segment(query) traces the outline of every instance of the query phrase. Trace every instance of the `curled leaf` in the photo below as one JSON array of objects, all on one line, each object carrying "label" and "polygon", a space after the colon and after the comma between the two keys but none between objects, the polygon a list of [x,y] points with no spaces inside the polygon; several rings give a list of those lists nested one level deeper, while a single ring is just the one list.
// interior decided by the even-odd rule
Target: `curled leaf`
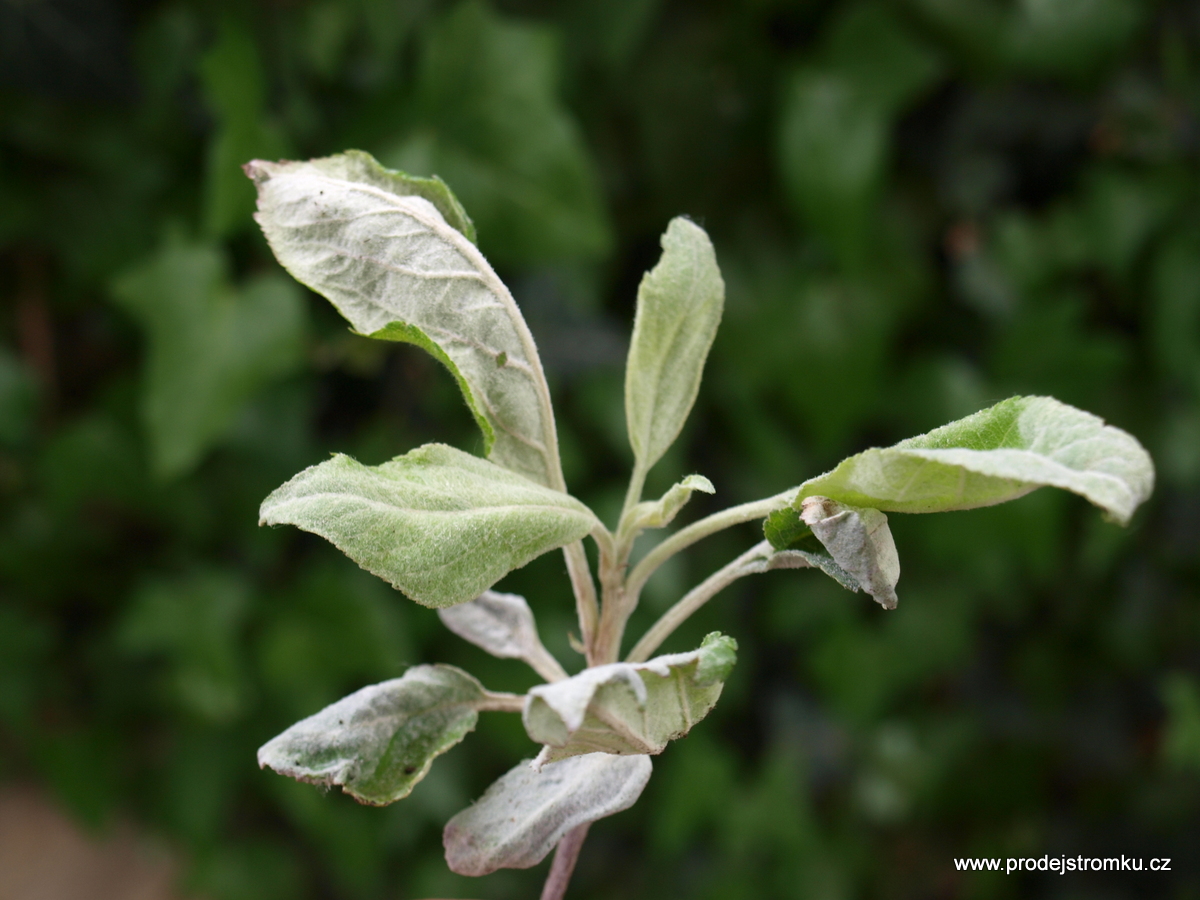
[{"label": "curled leaf", "polygon": [[631,807],[646,786],[653,768],[648,756],[619,756],[594,752],[546,765],[536,771],[523,761],[490,786],[484,796],[447,822],[443,837],[448,868],[461,875],[482,876],[503,868],[529,868],[544,859],[566,833],[577,827]]},{"label": "curled leaf", "polygon": [[551,682],[567,677],[561,666],[549,653],[540,641],[532,611],[522,596],[487,590],[471,601],[439,610],[439,616],[448,629],[496,657],[522,659]]},{"label": "curled leaf", "polygon": [[258,188],[258,220],[277,258],[296,279],[329,299],[360,334],[417,344],[433,354],[452,372],[485,439],[485,452],[494,462],[548,486],[562,487],[553,415],[546,381],[533,339],[514,299],[472,242],[470,222],[446,186],[435,179],[420,179],[385,169],[366,153],[352,152],[306,162],[250,162],[245,169]]},{"label": "curled leaf", "polygon": [[715,489],[709,479],[701,475],[693,474],[686,477],[672,487],[657,501],[644,501],[636,506],[634,512],[634,521],[637,528],[652,528],[663,527],[671,523],[696,490],[710,494],[715,493]]},{"label": "curled leaf", "polygon": [[968,417],[887,448],[867,450],[843,461],[834,470],[802,484],[792,505],[798,510],[807,496],[819,495],[850,505],[892,512],[922,513],[969,509],[1001,503],[1022,496],[1042,486],[1053,486],[1080,494],[1121,524],[1127,524],[1137,506],[1150,496],[1154,482],[1154,467],[1146,450],[1130,435],[1093,415],[1048,397],[1014,397]]},{"label": "curled leaf", "polygon": [[715,632],[705,638],[700,648],[691,652],[661,656],[643,663],[617,663],[590,668],[567,680],[533,688],[527,695],[523,717],[526,730],[532,739],[547,746],[538,760],[539,764],[597,751],[614,754],[660,754],[670,741],[683,736],[714,707],[736,659],[736,640]]},{"label": "curled leaf", "polygon": [[410,668],[403,677],[363,688],[294,725],[258,750],[259,765],[296,779],[325,786],[338,785],[357,800],[370,805],[386,805],[407,796],[428,771],[434,759],[454,745],[475,727],[479,709],[488,696],[480,683],[466,672],[448,665],[423,665]]},{"label": "curled leaf", "polygon": [[894,609],[898,603],[895,589],[900,573],[897,551],[884,514],[875,509],[851,507],[825,497],[809,496],[803,501],[800,516],[828,551],[834,563],[886,609]]}]

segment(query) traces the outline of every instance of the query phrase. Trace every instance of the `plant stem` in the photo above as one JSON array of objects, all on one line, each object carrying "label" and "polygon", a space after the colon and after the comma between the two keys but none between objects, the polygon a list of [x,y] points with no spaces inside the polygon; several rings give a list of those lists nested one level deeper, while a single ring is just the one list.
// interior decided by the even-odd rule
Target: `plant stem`
[{"label": "plant stem", "polygon": [[661,542],[646,554],[630,573],[625,585],[625,594],[631,611],[636,605],[641,590],[649,578],[660,565],[672,556],[701,539],[731,526],[761,518],[789,504],[795,495],[797,488],[792,488],[771,497],[727,509],[694,522]]},{"label": "plant stem", "polygon": [[587,665],[592,665],[593,648],[599,619],[599,607],[597,599],[595,585],[582,541],[576,541],[563,547],[564,555],[576,602],[576,609],[581,632],[580,636],[586,651]]},{"label": "plant stem", "polygon": [[562,900],[574,869],[582,846],[589,830],[590,823],[585,823],[568,832],[558,843],[553,862],[542,892],[540,900]]},{"label": "plant stem", "polygon": [[486,691],[483,699],[476,701],[474,705],[477,710],[484,711],[521,712],[524,708],[525,696],[511,693]]},{"label": "plant stem", "polygon": [[665,613],[645,634],[626,657],[626,662],[643,662],[694,612],[721,590],[740,577],[766,570],[765,557],[771,553],[770,543],[762,541],[714,573],[690,591]]}]

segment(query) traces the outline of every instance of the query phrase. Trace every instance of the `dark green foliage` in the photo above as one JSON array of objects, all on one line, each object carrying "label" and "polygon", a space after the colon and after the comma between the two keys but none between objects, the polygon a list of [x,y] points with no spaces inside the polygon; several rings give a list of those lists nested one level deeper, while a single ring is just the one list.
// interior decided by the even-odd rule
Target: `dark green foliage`
[{"label": "dark green foliage", "polygon": [[[0,3],[0,778],[37,780],[91,823],[128,812],[187,851],[187,886],[215,900],[535,895],[542,872],[502,872],[474,882],[446,872],[440,827],[533,747],[515,717],[483,713],[474,739],[445,755],[408,799],[380,811],[257,771],[254,749],[298,718],[415,663],[460,663],[496,691],[530,686],[521,664],[487,657],[321,542],[292,529],[257,529],[258,502],[297,471],[343,451],[372,466],[430,440],[483,451],[450,375],[416,348],[353,337],[325,304],[288,285],[250,219],[254,191],[238,167],[252,157],[314,158],[357,146],[418,176],[442,175],[478,226],[478,241],[523,306],[550,373],[570,487],[598,511],[619,508],[627,459],[620,377],[637,284],[669,219],[686,213],[710,233],[727,285],[725,314],[690,425],[652,473],[646,496],[658,496],[689,471],[711,477],[720,506],[768,495],[825,471],[846,455],[928,430],[1013,394],[1055,395],[1140,437],[1158,462],[1159,489],[1127,531],[1103,522],[1083,500],[1042,491],[1003,507],[890,521],[904,566],[895,613],[810,571],[783,571],[745,580],[714,600],[662,649],[689,650],[714,629],[737,638],[740,659],[712,716],[655,761],[656,776],[638,806],[591,829],[572,897],[1196,897],[1195,836],[1200,830],[1200,439],[1200,17],[1184,0],[847,0],[708,4],[657,0],[300,0],[288,3]],[[997,876],[954,872],[955,856],[1124,855],[1174,857],[1171,876]],[[749,526],[711,539],[652,579],[628,632],[633,637],[690,586],[761,537]],[[527,595],[549,647],[577,669],[563,638],[571,607],[560,557],[514,572],[499,587]],[[702,514],[710,500],[696,494],[677,524]],[[68,25],[41,30],[49,10]]]}]

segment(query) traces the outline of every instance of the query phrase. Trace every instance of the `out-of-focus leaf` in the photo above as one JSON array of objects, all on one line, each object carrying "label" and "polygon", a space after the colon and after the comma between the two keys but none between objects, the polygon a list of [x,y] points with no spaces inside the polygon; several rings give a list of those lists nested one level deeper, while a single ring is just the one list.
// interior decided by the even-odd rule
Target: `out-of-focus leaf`
[{"label": "out-of-focus leaf", "polygon": [[256,157],[278,158],[289,154],[287,143],[277,127],[267,119],[265,108],[267,85],[253,37],[241,23],[227,17],[222,24],[219,40],[201,59],[200,72],[205,99],[217,118],[217,127],[208,151],[204,219],[206,233],[215,236],[228,236],[249,227],[254,204],[254,191],[242,176],[241,165]]},{"label": "out-of-focus leaf", "polygon": [[706,637],[698,650],[658,657],[643,663],[617,663],[589,668],[569,679],[533,688],[528,694],[522,719],[530,738],[546,746],[536,762],[540,764],[594,752],[617,754],[659,754],[673,740],[683,736],[715,706],[726,680],[736,661],[737,642],[731,638],[714,632]]},{"label": "out-of-focus leaf", "polygon": [[871,449],[846,459],[833,470],[802,484],[792,505],[800,509],[805,498],[819,494],[850,505],[894,512],[936,512],[989,506],[1019,497],[1041,486],[1054,486],[1080,494],[1122,524],[1127,523],[1137,506],[1152,493],[1155,472],[1150,457],[1136,439],[1091,414],[1046,397],[1013,397],[992,407],[885,449]]},{"label": "out-of-focus leaf", "polygon": [[545,378],[533,339],[511,295],[469,238],[448,223],[441,210],[451,213],[451,221],[469,229],[468,220],[443,184],[387,171],[365,154],[352,153],[304,163],[255,162],[246,167],[260,191],[258,219],[279,261],[300,281],[328,298],[361,334],[420,345],[450,369],[484,435],[486,451],[495,462],[547,485],[562,486],[553,413]]},{"label": "out-of-focus leaf", "polygon": [[626,368],[625,399],[628,434],[639,466],[646,471],[657,462],[678,436],[696,399],[709,350],[712,346],[723,310],[725,288],[710,240],[704,230],[684,218],[673,219],[661,239],[663,253],[656,267],[644,276],[638,289],[637,310]]},{"label": "out-of-focus leaf", "polygon": [[1181,672],[1176,672],[1164,679],[1161,693],[1167,709],[1167,718],[1162,747],[1163,756],[1169,765],[1181,770],[1200,771],[1200,688],[1195,679]]},{"label": "out-of-focus leaf", "polygon": [[434,759],[462,740],[476,725],[479,707],[486,702],[486,692],[476,679],[456,667],[438,664],[412,667],[402,677],[361,689],[296,724],[264,745],[258,752],[259,765],[299,780],[326,786],[337,785],[360,802],[383,806],[406,797],[427,773]]},{"label": "out-of-focus leaf", "polygon": [[1178,382],[1200,395],[1200,235],[1194,231],[1185,231],[1174,235],[1162,245],[1154,261],[1152,277],[1153,301],[1151,324],[1151,335],[1156,365]]},{"label": "out-of-focus leaf", "polygon": [[323,536],[359,564],[425,606],[444,607],[474,599],[508,572],[553,549],[584,537],[598,524],[593,514],[575,498],[542,486],[494,464],[445,445],[429,444],[373,468],[342,455],[305,470],[265,498],[260,511],[260,524],[291,524]]},{"label": "out-of-focus leaf", "polygon": [[35,380],[24,365],[15,357],[0,346],[0,444],[16,444],[24,440],[30,432],[36,407],[37,391]]},{"label": "out-of-focus leaf", "polygon": [[301,363],[305,325],[304,307],[296,287],[277,275],[260,275],[238,288],[229,283],[226,260],[220,250],[208,244],[171,244],[117,279],[112,288],[114,299],[136,319],[145,333],[148,346],[140,409],[148,434],[154,468],[161,477],[179,476],[194,467],[225,431],[245,403],[268,384],[292,372]]},{"label": "out-of-focus leaf", "polygon": [[483,3],[466,0],[432,28],[417,73],[417,125],[398,146],[382,155],[388,163],[413,172],[437,173],[453,185],[476,219],[489,254],[506,262],[522,263],[602,256],[612,241],[596,174],[577,127],[556,96],[558,81],[557,47],[551,33],[543,27],[508,22]]},{"label": "out-of-focus leaf", "polygon": [[664,527],[672,522],[678,513],[689,500],[695,490],[711,494],[716,492],[710,480],[703,476],[694,474],[686,477],[672,487],[657,501],[644,501],[636,506],[634,512],[634,520],[637,526],[655,528]]},{"label": "out-of-focus leaf", "polygon": [[898,555],[885,515],[876,509],[851,507],[825,497],[811,495],[802,500],[800,516],[825,547],[838,567],[847,573],[869,594],[886,609],[894,609],[898,603],[895,589],[900,573]]},{"label": "out-of-focus leaf", "polygon": [[595,752],[549,764],[536,770],[524,761],[496,781],[478,801],[452,818],[446,825],[443,838],[448,866],[458,874],[480,877],[502,868],[529,868],[544,859],[566,833],[576,827],[617,813],[633,805],[647,784],[653,768],[649,756],[622,756]]},{"label": "out-of-focus leaf", "polygon": [[169,692],[184,709],[213,721],[229,721],[245,708],[246,678],[239,645],[249,605],[250,589],[239,575],[215,569],[171,580],[159,580],[148,583],[135,595],[118,628],[118,642],[128,653],[162,658],[167,668]]},{"label": "out-of-focus leaf", "polygon": [[518,595],[487,590],[469,602],[438,610],[439,618],[454,633],[497,657],[523,659],[550,682],[568,677],[561,666],[541,643],[532,612],[524,598]]}]

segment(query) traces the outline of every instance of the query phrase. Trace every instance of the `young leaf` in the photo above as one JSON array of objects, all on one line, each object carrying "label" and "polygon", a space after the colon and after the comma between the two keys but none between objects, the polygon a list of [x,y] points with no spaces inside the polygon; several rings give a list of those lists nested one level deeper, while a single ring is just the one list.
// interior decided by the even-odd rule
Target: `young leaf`
[{"label": "young leaf", "polygon": [[1137,506],[1151,494],[1155,475],[1151,458],[1134,437],[1095,416],[1048,397],[1013,397],[981,412],[887,448],[868,450],[846,459],[833,470],[801,485],[792,506],[800,510],[805,497],[820,495],[849,505],[893,512],[920,513],[968,509],[996,504],[1019,497],[1041,486],[1054,486],[1080,494],[1121,524],[1127,524]]},{"label": "young leaf", "polygon": [[438,614],[444,624],[454,633],[497,657],[522,659],[549,681],[557,681],[568,677],[561,666],[545,648],[539,639],[533,614],[524,598],[518,595],[487,590],[472,600],[449,608],[439,609]]},{"label": "young leaf", "polygon": [[646,501],[638,504],[634,511],[634,521],[638,528],[652,528],[663,527],[670,523],[689,500],[693,492],[700,491],[711,494],[716,492],[709,478],[694,474],[686,477],[671,488],[658,501]]},{"label": "young leaf", "polygon": [[259,765],[299,780],[326,786],[337,785],[361,803],[383,806],[404,798],[427,773],[435,757],[449,749],[475,728],[479,707],[485,702],[486,692],[476,679],[456,667],[441,664],[414,666],[401,677],[362,689],[297,723],[264,745],[258,752]]},{"label": "young leaf", "polygon": [[884,514],[872,508],[858,509],[824,497],[810,495],[802,503],[800,516],[829,552],[835,564],[854,579],[861,587],[886,609],[894,609],[898,603],[895,589],[900,573],[897,551]]},{"label": "young leaf", "polygon": [[674,218],[662,238],[663,255],[657,265],[644,276],[639,287],[634,327],[626,368],[625,403],[630,442],[640,467],[646,471],[660,458],[680,433],[697,395],[707,354],[714,340],[723,310],[724,286],[711,242],[703,229],[684,218]]},{"label": "young leaf", "polygon": [[366,570],[381,577],[419,603],[432,607],[446,607],[472,600],[506,574],[546,552],[583,537],[598,524],[592,512],[574,498],[531,481],[494,464],[445,445],[428,444],[376,467],[368,467],[343,454],[303,471],[268,496],[260,508],[260,524],[291,524],[326,538]]},{"label": "young leaf", "polygon": [[670,741],[683,736],[714,707],[736,659],[736,640],[715,632],[706,637],[698,650],[659,657],[644,663],[617,663],[589,668],[570,679],[533,688],[527,696],[523,717],[526,730],[532,739],[546,746],[537,762],[544,763],[597,751],[614,754],[660,754]]},{"label": "young leaf", "polygon": [[629,808],[639,797],[651,776],[652,764],[648,756],[624,756],[596,753],[573,757],[535,770],[525,760],[491,785],[483,797],[448,821],[443,838],[447,863],[452,871],[466,876],[482,876],[503,868],[528,868],[540,862],[569,830]]},{"label": "young leaf", "polygon": [[563,487],[549,392],[533,339],[510,293],[460,227],[470,233],[469,221],[445,185],[433,179],[417,179],[385,169],[365,153],[353,152],[307,162],[251,162],[245,169],[258,187],[258,220],[277,258],[295,278],[329,299],[358,332],[383,339],[414,343],[430,352],[452,372],[484,436],[486,454],[498,464],[548,486]]}]

